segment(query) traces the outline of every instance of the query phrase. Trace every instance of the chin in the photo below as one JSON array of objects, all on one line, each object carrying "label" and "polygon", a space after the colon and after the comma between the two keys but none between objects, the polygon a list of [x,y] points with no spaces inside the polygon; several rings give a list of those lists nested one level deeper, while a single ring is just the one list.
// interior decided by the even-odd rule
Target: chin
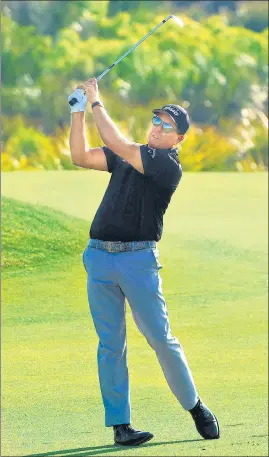
[{"label": "chin", "polygon": [[154,139],[148,139],[148,144],[150,147],[157,148],[159,147],[158,142],[158,140],[157,140],[153,138]]}]

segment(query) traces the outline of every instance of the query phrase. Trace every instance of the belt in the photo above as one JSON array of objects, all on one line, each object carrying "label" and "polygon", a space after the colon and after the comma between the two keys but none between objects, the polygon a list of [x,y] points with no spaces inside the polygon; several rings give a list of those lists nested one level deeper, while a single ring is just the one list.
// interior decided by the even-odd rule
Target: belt
[{"label": "belt", "polygon": [[143,249],[152,248],[156,248],[157,245],[156,241],[133,241],[129,242],[115,241],[106,241],[95,239],[90,239],[88,245],[89,246],[93,248],[105,250],[109,252],[119,252],[139,250]]}]

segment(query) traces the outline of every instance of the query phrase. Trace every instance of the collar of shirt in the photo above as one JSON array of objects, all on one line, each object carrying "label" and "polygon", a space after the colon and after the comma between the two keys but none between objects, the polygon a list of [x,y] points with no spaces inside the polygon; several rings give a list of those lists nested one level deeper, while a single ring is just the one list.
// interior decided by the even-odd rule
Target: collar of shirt
[{"label": "collar of shirt", "polygon": [[155,151],[159,151],[165,153],[170,153],[179,155],[178,154],[178,148],[171,148],[165,149],[153,148],[149,147],[149,146],[147,143],[146,145],[149,149],[150,150]]}]

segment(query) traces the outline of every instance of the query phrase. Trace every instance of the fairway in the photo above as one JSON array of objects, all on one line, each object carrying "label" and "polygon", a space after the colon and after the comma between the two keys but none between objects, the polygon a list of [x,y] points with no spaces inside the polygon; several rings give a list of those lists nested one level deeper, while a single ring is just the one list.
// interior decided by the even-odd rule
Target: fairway
[{"label": "fairway", "polygon": [[136,456],[268,456],[267,387],[267,242],[268,226],[267,173],[185,173],[164,218],[164,232],[159,246],[164,295],[167,303],[172,331],[182,344],[188,359],[200,396],[218,417],[221,431],[221,440],[205,441],[197,433],[190,415],[183,410],[169,389],[155,355],[134,324],[128,307],[127,318],[128,357],[132,407],[132,425],[136,428],[151,431],[156,437],[144,446],[122,448],[113,446],[113,429],[104,427],[104,415],[98,381],[96,357],[97,339],[89,313],[86,291],[86,276],[82,263],[82,253],[87,241],[91,221],[105,191],[110,175],[103,172],[87,171],[2,173],[2,194],[3,198],[2,221],[3,241],[2,304],[2,456],[74,456],[111,455]]}]

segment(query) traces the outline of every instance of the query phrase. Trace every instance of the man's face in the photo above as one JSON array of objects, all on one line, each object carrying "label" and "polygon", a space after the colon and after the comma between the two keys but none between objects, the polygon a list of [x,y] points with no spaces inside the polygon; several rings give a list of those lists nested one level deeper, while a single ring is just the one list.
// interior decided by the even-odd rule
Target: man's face
[{"label": "man's face", "polygon": [[162,124],[156,126],[152,125],[148,137],[148,145],[153,148],[160,149],[167,149],[171,148],[183,140],[184,136],[179,134],[176,130],[176,123],[172,120],[170,116],[165,113],[158,113],[157,116],[163,121],[169,124],[175,129],[168,133],[164,131]]}]

